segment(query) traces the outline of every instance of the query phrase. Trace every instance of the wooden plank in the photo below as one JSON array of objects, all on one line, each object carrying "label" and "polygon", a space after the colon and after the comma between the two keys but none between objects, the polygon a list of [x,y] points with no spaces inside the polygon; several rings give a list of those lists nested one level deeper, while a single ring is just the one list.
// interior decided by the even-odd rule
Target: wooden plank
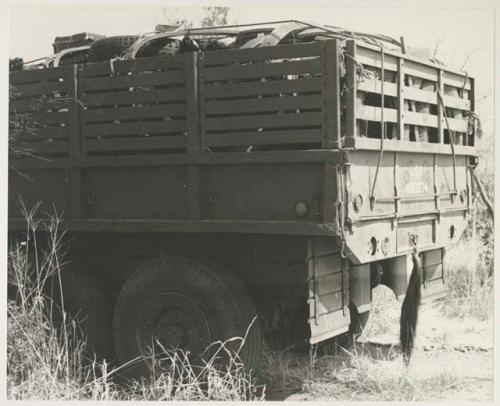
[{"label": "wooden plank", "polygon": [[184,84],[184,73],[179,71],[175,71],[171,72],[157,72],[139,73],[131,75],[125,75],[109,77],[95,78],[87,78],[82,81],[82,91],[87,93],[93,91],[120,89],[129,87],[148,86],[157,86],[169,84]]},{"label": "wooden plank", "polygon": [[18,136],[19,140],[23,140],[28,141],[32,140],[35,141],[39,141],[51,139],[65,139],[69,138],[70,133],[71,129],[68,127],[46,127],[42,128],[37,128],[33,129],[33,133],[20,133]]},{"label": "wooden plank", "polygon": [[185,120],[169,120],[171,121],[145,122],[137,122],[113,124],[88,124],[82,129],[86,137],[100,136],[104,137],[117,136],[137,135],[148,134],[159,134],[178,133],[186,130],[186,124]]},{"label": "wooden plank", "polygon": [[[404,133],[405,135],[404,126],[405,98],[406,96],[404,78],[405,78],[404,59],[399,57],[398,61],[397,84],[396,94],[398,98],[397,105],[397,117],[398,135],[398,139],[400,140],[404,139]],[[389,89],[386,88],[386,83],[384,83],[384,93],[389,94]],[[381,86],[380,80],[375,82],[379,82],[379,86]]]},{"label": "wooden plank", "polygon": [[[460,76],[464,76],[463,72],[452,69],[433,62],[416,57],[393,50],[387,48],[383,49],[385,54],[390,55],[397,57],[403,57],[406,61],[410,61],[436,69],[443,69],[443,71],[451,73]],[[363,41],[357,41],[358,48],[363,48],[370,49],[377,52],[380,52],[380,47],[373,45],[367,43]]]},{"label": "wooden plank", "polygon": [[357,77],[355,61],[357,57],[356,50],[356,45],[354,40],[347,40],[346,43],[346,86],[347,86],[345,98],[346,108],[346,138],[352,138],[356,136],[356,104],[357,100],[356,96],[357,92]]},{"label": "wooden plank", "polygon": [[445,71],[443,73],[443,81],[445,85],[453,86],[462,89],[465,82],[465,86],[464,89],[467,90],[471,90],[471,79],[469,76],[466,81],[465,78],[466,78],[465,74],[460,74],[452,73]]},{"label": "wooden plank", "polygon": [[33,155],[42,154],[49,154],[64,153],[68,151],[68,142],[64,141],[57,141],[53,142],[20,142],[15,144],[18,149],[24,149],[28,151]]},{"label": "wooden plank", "polygon": [[120,139],[110,139],[88,140],[86,141],[87,152],[112,152],[136,150],[170,149],[179,148],[183,148],[187,146],[187,138],[184,136],[160,136],[156,137],[143,137]]},{"label": "wooden plank", "polygon": [[259,62],[272,59],[279,59],[305,57],[320,55],[321,49],[321,44],[316,43],[314,44],[305,44],[283,45],[249,49],[225,50],[206,52],[204,58],[207,67],[211,66],[241,62]]},{"label": "wooden plank", "polygon": [[32,70],[26,70],[14,72],[11,72],[9,76],[9,83],[16,86],[22,84],[33,83],[45,81],[54,81],[60,78],[65,79],[70,78],[72,70],[70,66],[63,66],[55,68],[48,68]]},{"label": "wooden plank", "polygon": [[272,94],[289,93],[321,92],[323,84],[323,78],[302,78],[304,79],[286,80],[272,80],[260,82],[217,84],[207,85],[205,88],[205,98],[232,98],[250,96],[268,95]]},{"label": "wooden plank", "polygon": [[[437,93],[415,88],[415,87],[404,86],[403,91],[404,91],[405,99],[426,103],[437,104]],[[462,110],[470,110],[470,101],[465,99],[449,96],[443,94],[443,100],[446,106]],[[358,90],[367,92],[381,94],[381,81],[372,79],[366,79],[358,83]],[[385,82],[384,85],[384,92],[386,96],[398,97],[398,84]]]},{"label": "wooden plank", "polygon": [[323,52],[322,56],[323,64],[323,77],[324,81],[323,96],[324,132],[323,148],[339,148],[341,136],[340,101],[340,89],[339,91],[340,76],[338,64],[339,52],[338,42],[335,40],[323,42]]},{"label": "wooden plank", "polygon": [[186,105],[183,103],[172,103],[174,104],[150,105],[146,106],[110,108],[91,109],[85,110],[82,115],[85,122],[98,121],[102,121],[125,120],[147,118],[178,117],[186,116]]},{"label": "wooden plank", "polygon": [[154,71],[180,70],[183,68],[184,60],[184,55],[176,55],[174,56],[169,56],[151,57],[129,60],[118,60],[114,62],[112,71],[109,61],[103,62],[85,64],[83,68],[83,77],[87,78],[89,77],[104,76],[113,74],[120,74],[129,72]]},{"label": "wooden plank", "polygon": [[[419,125],[420,126],[438,128],[438,117],[434,115],[414,112],[405,111],[404,118],[404,123],[407,124]],[[381,118],[381,108],[370,106],[363,106],[358,109],[358,113],[357,117],[364,120],[380,122]],[[467,131],[467,120],[463,119],[450,119],[449,120],[451,130],[462,132]],[[385,122],[397,122],[397,110],[385,108],[384,111],[384,118]]]},{"label": "wooden plank", "polygon": [[82,102],[88,107],[121,105],[146,103],[184,101],[185,99],[185,86],[177,86],[166,89],[153,89],[147,90],[139,89],[132,91],[128,90],[122,91],[112,91],[108,93],[84,94],[81,97]]},{"label": "wooden plank", "polygon": [[409,75],[427,80],[434,82],[437,82],[438,78],[438,69],[416,62],[409,60],[405,62],[405,73]]},{"label": "wooden plank", "polygon": [[71,114],[67,111],[63,112],[38,112],[16,113],[10,110],[9,114],[20,119],[25,119],[34,125],[57,125],[68,122]]},{"label": "wooden plank", "polygon": [[199,126],[200,148],[200,152],[202,153],[206,151],[206,91],[207,87],[205,83],[205,60],[204,62],[205,53],[198,53],[197,55],[198,59],[197,63],[198,77],[198,89],[199,93],[198,97],[199,105]]},{"label": "wooden plank", "polygon": [[199,108],[197,70],[197,63],[198,61],[196,53],[192,52],[185,55],[185,65],[184,67],[186,84],[185,88],[186,94],[185,98],[186,102],[185,106],[186,124],[189,148],[190,151],[200,151],[199,121],[200,113]]},{"label": "wooden plank", "polygon": [[[388,151],[420,153],[427,154],[432,154],[451,155],[450,145],[446,144],[428,143],[423,143],[407,141],[393,140],[384,140],[384,150]],[[352,147],[356,149],[365,150],[371,150],[380,151],[380,139],[373,139],[357,137],[354,141]],[[477,153],[474,147],[455,145],[455,154],[458,156],[477,156]]]},{"label": "wooden plank", "polygon": [[[437,138],[438,138],[437,142],[441,144],[444,142],[444,111],[443,107],[441,103],[437,103],[438,128],[437,133]],[[438,80],[437,84],[439,91],[442,96],[444,95],[443,71],[440,68],[438,71]],[[444,97],[443,102],[444,104]]]},{"label": "wooden plank", "polygon": [[[380,48],[377,52],[362,46],[357,46],[356,51],[356,60],[364,66],[368,66],[377,68],[381,70],[381,57]],[[398,67],[398,63],[395,57],[385,53],[385,48],[384,51],[384,70],[397,71]]]},{"label": "wooden plank", "polygon": [[242,132],[226,134],[208,134],[206,144],[211,147],[232,146],[267,145],[288,144],[299,144],[318,143],[322,141],[323,137],[322,131],[320,129],[316,130],[305,130],[277,131],[257,133],[258,132]]},{"label": "wooden plank", "polygon": [[13,100],[17,100],[21,98],[32,97],[38,97],[44,95],[54,95],[56,98],[58,93],[65,95],[71,92],[71,88],[67,82],[39,82],[39,83],[16,85],[16,95]]},{"label": "wooden plank", "polygon": [[270,114],[242,116],[238,116],[211,118],[206,118],[206,127],[207,131],[240,129],[263,128],[275,128],[284,127],[286,128],[302,126],[322,126],[322,112],[311,112],[313,113],[287,114]]},{"label": "wooden plank", "polygon": [[215,100],[206,102],[206,115],[225,114],[230,114],[258,112],[303,109],[321,109],[323,101],[321,95],[296,96],[276,97],[271,97],[256,99],[224,100],[224,101]]},{"label": "wooden plank", "polygon": [[[77,219],[82,217],[82,168],[74,168],[69,171],[69,185],[67,198],[70,218]],[[69,155],[74,159],[79,158],[82,154],[82,147],[81,142],[82,138],[80,118],[81,106],[79,103],[72,103],[69,111],[70,117],[69,128],[71,129],[68,142]],[[81,65],[72,65],[73,71],[73,77],[72,82],[73,94],[71,95],[74,100],[78,100],[80,93],[80,85],[79,76],[81,72]]]},{"label": "wooden plank", "polygon": [[259,63],[244,65],[232,65],[221,67],[209,68],[205,68],[205,81],[224,81],[242,79],[261,78],[269,76],[279,76],[297,74],[309,74],[322,73],[321,59],[317,58],[312,60],[292,61],[288,61],[273,63]]}]

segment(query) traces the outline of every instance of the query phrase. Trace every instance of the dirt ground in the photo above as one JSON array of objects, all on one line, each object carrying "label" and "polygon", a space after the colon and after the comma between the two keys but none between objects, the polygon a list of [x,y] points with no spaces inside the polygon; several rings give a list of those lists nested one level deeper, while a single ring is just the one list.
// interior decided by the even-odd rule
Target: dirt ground
[{"label": "dirt ground", "polygon": [[[376,400],[479,401],[493,401],[493,322],[489,321],[446,318],[435,305],[421,306],[415,350],[409,368],[404,367],[398,349],[398,306],[390,306],[389,315],[384,312],[384,323],[389,324],[385,333],[370,333],[370,325],[367,332],[356,345],[355,349],[347,356],[349,365],[337,367],[336,364],[346,365],[346,353],[330,357],[326,366],[321,367],[319,362],[312,372],[310,357],[303,354],[301,359],[287,364],[287,373],[296,377],[288,382],[295,382],[295,385],[270,385],[266,391],[268,400]],[[301,386],[298,376],[304,376]]]}]

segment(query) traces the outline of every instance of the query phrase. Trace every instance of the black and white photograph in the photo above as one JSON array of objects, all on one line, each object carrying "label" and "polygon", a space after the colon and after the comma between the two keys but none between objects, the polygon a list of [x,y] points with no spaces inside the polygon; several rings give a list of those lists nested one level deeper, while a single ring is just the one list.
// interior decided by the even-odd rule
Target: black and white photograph
[{"label": "black and white photograph", "polygon": [[4,71],[3,170],[3,339],[4,400],[13,405],[21,401],[130,401],[251,402],[255,401],[326,402],[349,401],[494,402],[495,279],[494,275],[495,145],[496,4],[492,1],[346,1],[214,2],[52,1],[10,2],[4,6],[2,49]]}]

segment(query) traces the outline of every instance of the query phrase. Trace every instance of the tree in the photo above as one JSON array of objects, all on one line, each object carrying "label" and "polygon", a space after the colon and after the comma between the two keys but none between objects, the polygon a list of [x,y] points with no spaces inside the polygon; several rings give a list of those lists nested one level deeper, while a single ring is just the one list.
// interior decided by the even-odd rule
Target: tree
[{"label": "tree", "polygon": [[226,25],[228,24],[228,19],[230,12],[230,7],[203,7],[204,13],[205,14],[201,22],[202,27],[210,27]]}]

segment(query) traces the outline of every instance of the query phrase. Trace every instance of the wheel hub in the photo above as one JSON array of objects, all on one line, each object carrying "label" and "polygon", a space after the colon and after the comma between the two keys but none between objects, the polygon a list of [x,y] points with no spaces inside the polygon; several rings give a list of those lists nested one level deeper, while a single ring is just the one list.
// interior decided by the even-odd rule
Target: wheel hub
[{"label": "wheel hub", "polygon": [[140,311],[137,323],[137,342],[140,352],[147,356],[148,348],[153,348],[155,353],[161,352],[165,350],[171,351],[180,349],[196,356],[200,354],[211,342],[210,330],[206,316],[197,304],[183,294],[175,292],[165,292],[155,296],[146,303]]}]

